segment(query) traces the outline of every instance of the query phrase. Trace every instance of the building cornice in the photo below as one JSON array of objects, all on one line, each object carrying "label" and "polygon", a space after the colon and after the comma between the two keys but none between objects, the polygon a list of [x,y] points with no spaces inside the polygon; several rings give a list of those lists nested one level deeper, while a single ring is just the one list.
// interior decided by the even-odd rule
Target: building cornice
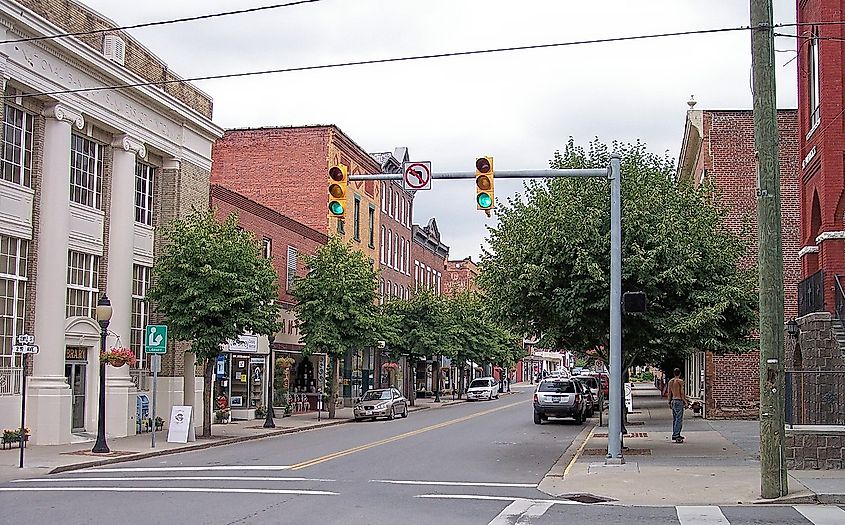
[{"label": "building cornice", "polygon": [[147,152],[145,146],[141,141],[131,137],[128,135],[122,135],[115,138],[112,143],[113,147],[122,149],[127,152],[134,152],[139,158],[144,159],[147,157]]},{"label": "building cornice", "polygon": [[845,239],[845,231],[829,231],[822,233],[816,237],[816,243],[818,244],[824,241],[829,240],[841,240]]},{"label": "building cornice", "polygon": [[799,250],[798,255],[799,258],[811,253],[818,253],[819,251],[819,247],[814,245],[812,246],[806,246]]}]

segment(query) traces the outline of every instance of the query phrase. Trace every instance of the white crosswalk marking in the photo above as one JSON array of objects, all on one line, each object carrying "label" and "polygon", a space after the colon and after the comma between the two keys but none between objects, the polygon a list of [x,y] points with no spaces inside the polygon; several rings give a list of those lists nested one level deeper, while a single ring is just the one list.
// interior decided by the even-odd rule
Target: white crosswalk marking
[{"label": "white crosswalk marking", "polygon": [[525,499],[517,499],[502,510],[493,520],[489,522],[489,525],[516,525],[522,523],[529,523],[528,521],[524,521],[523,518],[534,518],[542,516],[554,503],[553,501],[537,501]]},{"label": "white crosswalk marking", "polygon": [[24,479],[12,480],[11,483],[53,483],[76,482],[101,482],[105,481],[116,482],[139,481],[249,481],[276,482],[331,482],[336,481],[331,479],[284,477],[266,477],[244,476],[144,476],[142,477],[68,477]]},{"label": "white crosswalk marking", "polygon": [[463,486],[486,487],[503,487],[526,488],[537,488],[537,483],[518,483],[496,482],[469,482],[447,481],[424,481],[402,480],[370,480],[371,483],[395,484],[400,485],[424,485],[447,486]]},{"label": "white crosswalk marking", "polygon": [[840,525],[845,523],[845,510],[836,506],[809,506],[794,506],[795,510],[802,514],[805,518],[815,525]]},{"label": "white crosswalk marking", "polygon": [[676,511],[680,525],[730,525],[730,523],[724,515],[718,506],[677,506]]}]

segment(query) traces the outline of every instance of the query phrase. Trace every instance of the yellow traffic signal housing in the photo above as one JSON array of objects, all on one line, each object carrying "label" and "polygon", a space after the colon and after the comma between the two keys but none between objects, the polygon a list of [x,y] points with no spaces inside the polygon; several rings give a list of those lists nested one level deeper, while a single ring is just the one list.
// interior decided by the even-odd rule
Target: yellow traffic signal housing
[{"label": "yellow traffic signal housing", "polygon": [[475,177],[476,185],[476,202],[478,210],[489,211],[495,207],[494,192],[494,177],[493,158],[488,156],[480,157],[476,160],[476,173]]},{"label": "yellow traffic signal housing", "polygon": [[344,215],[347,197],[348,173],[348,168],[343,165],[336,165],[329,168],[328,175],[328,208],[330,216],[343,219]]}]

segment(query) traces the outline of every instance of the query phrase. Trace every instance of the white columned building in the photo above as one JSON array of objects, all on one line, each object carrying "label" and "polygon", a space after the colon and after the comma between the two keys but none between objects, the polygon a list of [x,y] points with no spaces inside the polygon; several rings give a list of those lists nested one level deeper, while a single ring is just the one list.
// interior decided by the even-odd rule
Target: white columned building
[{"label": "white columned building", "polygon": [[[17,42],[0,47],[3,96],[0,132],[0,264],[0,290],[7,290],[0,303],[0,427],[14,427],[20,424],[21,376],[28,373],[26,422],[35,444],[58,444],[91,439],[97,428],[100,328],[93,316],[97,300],[106,293],[113,307],[106,347],[131,347],[140,362],[135,367],[106,367],[106,430],[109,437],[125,436],[145,429],[136,413],[136,405],[150,394],[142,338],[144,325],[161,323],[145,300],[162,231],[170,220],[185,216],[192,207],[208,206],[212,143],[223,133],[211,120],[211,97],[175,76],[164,63],[132,37],[119,31],[82,37],[48,37],[87,30],[92,19],[97,27],[118,27],[110,19],[75,1],[0,0],[0,40]],[[181,404],[202,388],[202,380],[173,344],[164,357],[158,393],[159,414],[166,417],[172,405]],[[10,351],[18,334],[33,334],[41,352],[31,359],[31,369],[23,372],[20,358]],[[163,79],[170,83],[119,89],[111,87]],[[195,406],[196,424],[201,425],[201,406]],[[194,388],[184,389],[193,377]]]}]

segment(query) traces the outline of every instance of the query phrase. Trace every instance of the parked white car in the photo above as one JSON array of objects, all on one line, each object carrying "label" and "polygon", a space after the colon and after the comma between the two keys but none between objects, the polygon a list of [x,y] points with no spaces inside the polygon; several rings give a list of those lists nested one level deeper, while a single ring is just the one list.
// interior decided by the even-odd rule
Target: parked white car
[{"label": "parked white car", "polygon": [[483,377],[481,378],[476,378],[471,382],[467,391],[467,400],[471,401],[476,400],[483,400],[498,399],[499,395],[499,384],[495,378],[489,377]]}]

